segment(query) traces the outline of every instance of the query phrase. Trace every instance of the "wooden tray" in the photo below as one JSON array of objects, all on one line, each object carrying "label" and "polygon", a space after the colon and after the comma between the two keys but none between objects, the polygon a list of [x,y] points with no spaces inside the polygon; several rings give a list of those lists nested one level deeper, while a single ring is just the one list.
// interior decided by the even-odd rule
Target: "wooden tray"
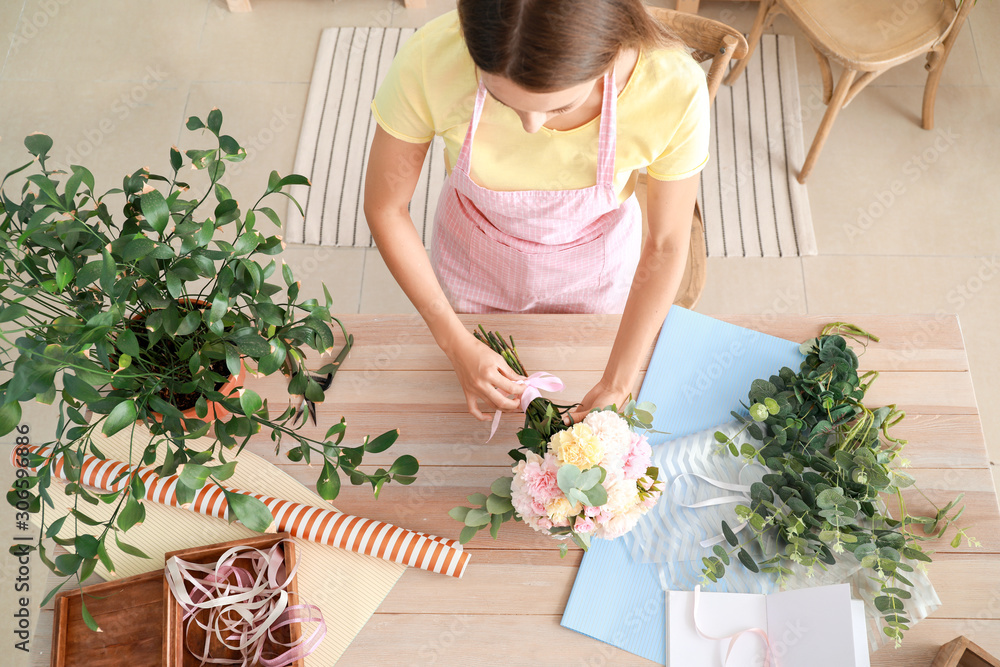
[{"label": "wooden tray", "polygon": [[[183,610],[169,589],[165,577],[162,577],[162,594],[165,610],[163,635],[167,640],[162,643],[162,666],[167,667],[200,667],[201,662],[185,649],[184,636]],[[283,540],[288,540],[283,545],[286,572],[294,566],[296,557],[294,544],[289,533],[271,534],[206,546],[165,553],[165,562],[175,556],[189,562],[203,564],[213,564],[226,551],[237,546],[247,546],[264,550]],[[278,640],[286,643],[299,640],[302,627],[298,624],[292,624],[276,630]],[[299,604],[296,577],[291,580],[286,588],[290,596],[290,604]],[[289,663],[288,667],[303,667],[304,659]],[[241,559],[237,559],[236,565],[240,565]],[[238,657],[234,652],[230,657]],[[138,667],[130,663],[128,667]]]},{"label": "wooden tray", "polygon": [[930,667],[1000,667],[1000,660],[989,654],[979,646],[964,636],[960,636],[950,642],[942,646]]},{"label": "wooden tray", "polygon": [[[82,589],[60,592],[54,599],[54,619],[51,667],[117,667],[123,665],[130,667],[159,667],[162,652],[164,619],[164,578],[162,569],[148,573],[114,581],[86,586]],[[87,595],[85,605],[103,632],[94,632],[87,627],[81,616],[81,594]]]}]

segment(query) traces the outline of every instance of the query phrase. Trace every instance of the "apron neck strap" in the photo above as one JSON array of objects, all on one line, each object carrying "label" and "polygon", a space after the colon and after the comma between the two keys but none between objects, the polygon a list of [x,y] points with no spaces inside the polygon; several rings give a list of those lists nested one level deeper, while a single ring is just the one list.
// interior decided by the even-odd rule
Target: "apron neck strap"
[{"label": "apron neck strap", "polygon": [[[610,72],[605,73],[603,80],[603,91],[599,133],[597,181],[598,185],[613,186],[616,149],[616,138],[617,84],[614,66]],[[468,174],[470,170],[473,138],[479,124],[487,93],[484,82],[480,76],[471,121],[455,167]]]}]

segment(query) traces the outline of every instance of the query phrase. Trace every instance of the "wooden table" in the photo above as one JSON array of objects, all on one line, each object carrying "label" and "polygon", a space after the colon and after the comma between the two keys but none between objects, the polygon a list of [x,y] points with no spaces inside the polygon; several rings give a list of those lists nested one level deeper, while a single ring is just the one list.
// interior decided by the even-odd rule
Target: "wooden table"
[{"label": "wooden table", "polygon": [[[967,507],[963,520],[983,547],[941,548],[929,570],[943,604],[939,610],[909,631],[901,650],[883,649],[873,656],[873,665],[929,666],[939,646],[963,634],[995,654],[1000,654],[1000,517],[961,332],[956,317],[833,315],[828,316],[724,317],[720,319],[794,341],[809,339],[829,321],[850,321],[883,337],[861,357],[863,368],[883,371],[868,395],[873,406],[895,402],[909,414],[894,432],[905,440],[914,475],[927,495],[941,504],[963,491]],[[474,556],[462,581],[409,569],[337,665],[343,666],[444,665],[647,665],[651,662],[558,626],[583,553],[575,548],[561,561],[556,543],[520,524],[506,524],[497,542],[481,534],[468,545]],[[399,426],[402,437],[387,453],[365,457],[370,464],[387,465],[403,452],[417,456],[422,466],[413,486],[387,485],[375,501],[369,487],[344,487],[336,504],[341,510],[444,536],[457,537],[460,526],[446,514],[469,494],[481,491],[508,466],[507,453],[521,420],[507,415],[492,445],[485,444],[489,429],[466,413],[463,397],[448,362],[417,317],[404,315],[344,317],[344,323],[356,339],[355,348],[319,410],[319,427],[309,427],[318,438],[343,415],[347,418],[349,442]],[[566,399],[580,399],[600,376],[617,328],[618,316],[462,316],[470,328],[477,323],[513,336],[527,369],[552,371],[567,383]],[[251,386],[277,402],[285,401],[281,377],[251,382]],[[320,470],[280,459],[279,466],[311,487]],[[36,646],[49,643],[50,619],[41,618]],[[265,439],[250,446],[256,453],[273,458],[273,443]],[[906,495],[912,511],[925,510],[929,505],[913,492]]]}]

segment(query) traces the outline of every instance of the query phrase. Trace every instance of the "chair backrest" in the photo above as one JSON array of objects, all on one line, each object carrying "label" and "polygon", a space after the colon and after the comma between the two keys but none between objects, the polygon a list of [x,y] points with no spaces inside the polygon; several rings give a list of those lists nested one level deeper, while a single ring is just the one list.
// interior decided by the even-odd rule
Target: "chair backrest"
[{"label": "chair backrest", "polygon": [[713,101],[731,59],[740,59],[746,56],[748,51],[747,41],[741,32],[723,23],[693,14],[655,7],[647,7],[648,11],[662,24],[688,47],[694,49],[692,54],[700,63],[711,58],[712,62],[707,76],[708,92]]}]

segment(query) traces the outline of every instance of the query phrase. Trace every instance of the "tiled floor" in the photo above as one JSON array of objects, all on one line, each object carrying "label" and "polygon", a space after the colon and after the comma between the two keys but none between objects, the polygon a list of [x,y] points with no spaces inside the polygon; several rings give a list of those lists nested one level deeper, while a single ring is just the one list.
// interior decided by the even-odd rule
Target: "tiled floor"
[{"label": "tiled floor", "polygon": [[[986,436],[994,461],[1000,461],[1000,384],[992,380],[1000,366],[994,347],[1000,322],[1000,280],[977,280],[977,272],[995,279],[1000,255],[1000,56],[1000,2],[979,2],[948,63],[938,98],[935,130],[927,133],[918,126],[924,73],[922,60],[909,63],[879,78],[841,114],[808,185],[820,256],[798,259],[711,259],[707,289],[698,310],[706,313],[775,312],[806,313],[911,313],[958,312],[963,326]],[[229,14],[223,0],[177,0],[155,3],[120,0],[1,0],[0,11],[0,168],[7,170],[26,161],[21,139],[34,130],[53,136],[57,162],[86,162],[106,189],[118,184],[122,175],[142,165],[165,169],[169,146],[195,147],[200,139],[182,128],[185,117],[219,107],[225,112],[227,130],[248,147],[248,160],[226,176],[237,198],[247,199],[263,189],[269,170],[290,173],[321,28],[334,25],[417,26],[454,6],[454,0],[429,0],[426,10],[405,10],[394,0],[254,0],[251,14]],[[375,250],[299,246],[284,252],[308,292],[320,295],[319,281],[327,283],[339,312],[399,312],[412,310]],[[822,114],[819,70],[809,47],[799,39],[798,52],[805,139],[810,142]],[[747,31],[757,7],[754,2],[702,2],[702,13]],[[792,23],[780,18],[774,30],[794,34]]]}]

